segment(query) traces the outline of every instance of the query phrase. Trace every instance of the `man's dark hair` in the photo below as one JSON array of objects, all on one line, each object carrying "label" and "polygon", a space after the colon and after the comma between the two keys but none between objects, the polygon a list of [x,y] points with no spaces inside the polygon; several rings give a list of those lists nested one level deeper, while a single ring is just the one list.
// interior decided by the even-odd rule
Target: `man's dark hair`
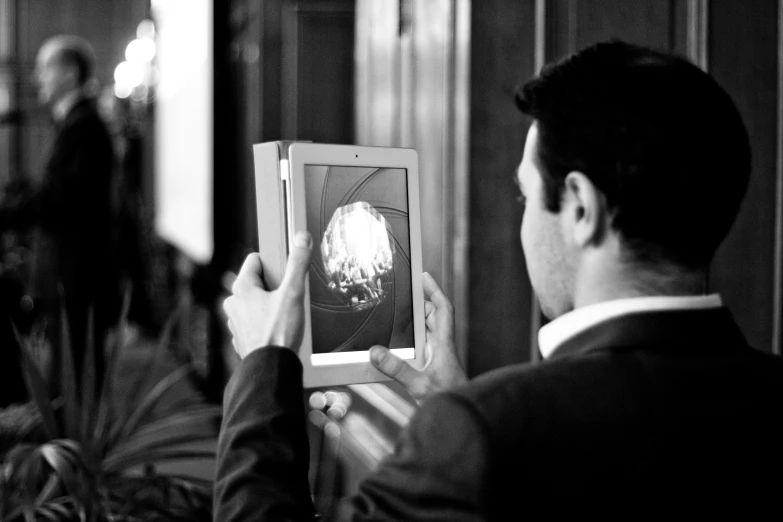
[{"label": "man's dark hair", "polygon": [[604,193],[612,216],[611,224],[635,260],[646,262],[668,262],[691,268],[706,267],[734,221],[749,180],[751,160],[749,137],[735,104],[714,79],[684,58],[617,41],[599,43],[548,67],[517,91],[516,102],[521,111],[534,119],[538,128],[538,163],[542,173],[546,208],[558,213],[566,175],[575,170],[583,173]]},{"label": "man's dark hair", "polygon": [[75,67],[77,72],[77,80],[80,85],[84,85],[93,75],[95,60],[95,54],[90,44],[85,40],[79,37],[70,35],[64,35],[51,39],[57,44],[56,59],[62,64]]}]

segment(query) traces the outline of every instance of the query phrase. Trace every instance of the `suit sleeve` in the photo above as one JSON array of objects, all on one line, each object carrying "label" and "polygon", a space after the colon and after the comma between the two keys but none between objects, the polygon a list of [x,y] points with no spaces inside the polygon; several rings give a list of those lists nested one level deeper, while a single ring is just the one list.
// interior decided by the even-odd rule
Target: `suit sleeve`
[{"label": "suit sleeve", "polygon": [[214,493],[214,520],[218,522],[275,520],[284,521],[309,521],[314,519],[314,508],[310,494],[308,479],[309,451],[306,429],[302,382],[302,367],[296,354],[286,348],[266,347],[250,354],[241,362],[226,388],[224,399],[224,416],[218,442],[216,479]]},{"label": "suit sleeve", "polygon": [[480,416],[466,399],[454,394],[442,394],[429,399],[415,415],[397,443],[394,453],[382,463],[377,471],[362,482],[356,495],[348,501],[341,504],[338,512],[331,517],[338,520],[474,521],[483,519],[487,470],[489,458],[486,430]]},{"label": "suit sleeve", "polygon": [[[230,380],[224,399],[224,417],[218,444],[214,516],[216,521],[275,520],[313,520],[315,515],[308,482],[309,449],[306,432],[304,405],[302,399],[302,369],[297,356],[288,349],[268,347],[252,353],[244,359]],[[355,495],[343,501],[327,518],[331,520],[431,520],[470,521],[482,519],[489,456],[486,431],[480,416],[466,399],[456,394],[444,394],[432,398],[416,413],[398,441],[394,453],[382,462],[378,470],[363,481]]]}]

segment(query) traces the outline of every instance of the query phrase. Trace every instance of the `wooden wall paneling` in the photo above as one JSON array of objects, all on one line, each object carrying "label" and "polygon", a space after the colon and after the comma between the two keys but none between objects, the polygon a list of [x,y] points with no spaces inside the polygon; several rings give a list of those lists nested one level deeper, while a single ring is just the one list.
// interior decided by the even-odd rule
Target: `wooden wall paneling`
[{"label": "wooden wall paneling", "polygon": [[355,4],[353,0],[321,2],[291,0],[283,2],[282,20],[283,30],[283,77],[283,101],[284,114],[282,130],[284,139],[301,139],[327,143],[354,143],[354,46]]},{"label": "wooden wall paneling", "polygon": [[778,0],[777,52],[777,99],[776,154],[776,183],[775,216],[774,277],[772,352],[777,355],[783,354],[783,1]]},{"label": "wooden wall paneling", "polygon": [[401,139],[402,145],[415,147],[419,155],[422,224],[422,240],[424,247],[424,269],[433,275],[454,304],[457,327],[455,341],[464,361],[467,349],[468,309],[468,263],[467,259],[469,210],[468,199],[469,84],[471,27],[470,14],[471,2],[464,0],[404,1],[400,11],[402,79],[400,107],[404,116]]},{"label": "wooden wall paneling", "polygon": [[18,63],[16,59],[17,49],[17,18],[16,2],[12,0],[0,0],[0,184],[5,184],[18,173],[20,160],[21,133],[19,131],[18,116],[11,114],[18,109]]},{"label": "wooden wall paneling", "polygon": [[231,123],[237,111],[236,102],[237,97],[236,63],[240,56],[240,48],[234,46],[233,33],[239,10],[246,4],[244,0],[222,2],[213,6],[213,30],[214,116],[213,151],[214,174],[212,197],[213,213],[212,225],[213,229],[214,252],[212,258],[212,264],[220,271],[228,269],[237,270],[241,259],[232,250],[236,242],[237,219],[230,210],[237,195],[239,174],[242,170],[240,156],[237,152],[238,137],[234,127]]},{"label": "wooden wall paneling", "polygon": [[468,0],[457,0],[454,11],[453,26],[453,94],[451,126],[452,131],[452,164],[450,170],[453,182],[450,240],[452,253],[452,280],[451,297],[455,310],[455,342],[462,362],[467,364],[468,341],[470,318],[470,259],[469,255],[470,239],[470,143],[471,121],[470,114],[471,92],[471,58],[472,26],[471,22],[472,2]]},{"label": "wooden wall paneling", "polygon": [[[17,93],[19,108],[25,113],[25,119],[18,132],[23,145],[18,165],[19,175],[40,182],[47,151],[51,145],[51,134],[48,114],[39,107],[35,82],[33,77],[35,56],[44,39],[60,31],[43,32],[54,22],[42,13],[31,13],[32,2],[28,0],[20,0],[16,2],[17,14],[17,44],[16,53],[18,81],[19,89]],[[47,23],[35,24],[36,20],[47,20]]]},{"label": "wooden wall paneling", "polygon": [[777,117],[778,72],[777,67],[778,13],[776,3],[770,1],[749,3],[737,0],[710,3],[709,18],[709,70],[737,104],[749,131],[752,149],[753,168],[749,188],[736,222],[717,254],[711,269],[709,284],[710,290],[720,292],[752,346],[765,351],[772,351],[773,298],[775,282],[773,264],[775,231],[776,203]]},{"label": "wooden wall paneling", "polygon": [[413,129],[415,128],[413,107],[415,70],[414,65],[415,58],[412,26],[414,17],[414,11],[413,7],[416,0],[399,0],[399,15],[398,19],[399,35],[400,86],[399,99],[399,117],[400,121],[399,132],[399,145],[403,147],[412,147],[414,142]]},{"label": "wooden wall paneling", "polygon": [[527,342],[531,335],[531,314],[532,292],[527,275],[519,234],[522,208],[517,201],[518,194],[513,178],[522,156],[528,123],[514,105],[513,94],[516,86],[535,74],[534,47],[536,13],[534,0],[507,2],[500,0],[472,2],[470,74],[471,95],[470,164],[470,321],[468,363],[469,375],[474,376],[497,367],[527,360],[529,356]]},{"label": "wooden wall paneling", "polygon": [[682,56],[688,56],[689,20],[689,3],[681,0],[669,0],[671,5],[669,26],[670,30],[670,40],[668,49]]},{"label": "wooden wall paneling", "polygon": [[704,70],[708,70],[709,61],[708,57],[709,51],[708,40],[709,22],[708,11],[709,5],[708,0],[687,0],[687,12],[686,55],[697,65]]},{"label": "wooden wall paneling", "polygon": [[471,13],[469,0],[441,0],[434,2],[407,0],[360,0],[357,5],[356,95],[357,99],[356,115],[357,143],[370,145],[415,147],[419,154],[422,221],[428,225],[424,229],[424,266],[439,282],[454,304],[457,324],[456,344],[464,357],[467,345],[468,311],[469,149],[469,118]]},{"label": "wooden wall paneling", "polygon": [[418,150],[420,178],[422,237],[424,259],[423,264],[424,270],[430,272],[447,294],[451,295],[451,252],[446,242],[448,222],[451,209],[451,180],[447,170],[450,163],[451,144],[449,135],[451,98],[448,93],[452,79],[451,63],[453,3],[449,0],[432,0],[413,2],[412,41],[413,48],[412,129],[413,142],[409,145]]},{"label": "wooden wall paneling", "polygon": [[644,0],[603,0],[599,2],[569,0],[576,4],[576,18],[575,35],[576,51],[598,41],[610,38],[617,38],[627,41],[653,47],[666,49],[670,44],[671,6],[670,2],[651,2]]},{"label": "wooden wall paneling", "polygon": [[357,99],[356,116],[357,142],[370,145],[415,147],[419,155],[422,222],[428,224],[423,228],[424,266],[437,280],[454,304],[457,324],[456,343],[464,359],[467,342],[468,318],[468,246],[469,198],[468,169],[471,13],[469,0],[422,1],[418,0],[359,0],[357,7],[357,32],[356,71]]},{"label": "wooden wall paneling", "polygon": [[215,248],[211,263],[216,270],[237,270],[249,249],[257,246],[254,180],[251,144],[255,142],[262,94],[258,71],[260,56],[259,40],[261,36],[259,25],[261,0],[233,0],[214,4],[214,148],[213,233]]},{"label": "wooden wall paneling", "polygon": [[16,0],[0,0],[0,61],[5,62],[15,59],[16,54],[16,40],[15,36],[16,20]]},{"label": "wooden wall paneling", "polygon": [[547,61],[556,60],[599,41],[615,38],[660,49],[671,49],[675,45],[679,46],[680,25],[685,21],[678,19],[686,13],[677,0],[651,2],[644,0],[604,0],[597,2],[582,0],[548,0],[546,4],[547,14]]},{"label": "wooden wall paneling", "polygon": [[355,57],[356,91],[355,123],[357,144],[372,146],[399,146],[401,141],[400,110],[401,79],[400,44],[400,0],[377,0],[359,1],[357,3],[356,20],[356,46]]},{"label": "wooden wall paneling", "polygon": [[545,25],[544,36],[545,43],[543,52],[546,63],[557,60],[573,52],[577,48],[576,37],[576,30],[577,0],[543,0],[544,5],[537,5],[539,11],[543,9],[546,15],[541,19]]},{"label": "wooden wall paneling", "polygon": [[[230,34],[219,59],[230,66],[230,78],[231,100],[227,100],[231,105],[230,113],[242,116],[225,118],[222,128],[232,137],[228,137],[234,150],[231,162],[236,164],[236,170],[232,173],[236,191],[232,197],[226,201],[227,206],[225,210],[235,222],[232,232],[237,242],[235,249],[239,247],[256,249],[258,244],[254,172],[251,144],[262,141],[262,118],[265,113],[263,102],[268,90],[279,90],[279,77],[276,85],[267,85],[262,81],[264,62],[272,58],[265,47],[264,16],[275,3],[258,0],[243,0],[234,4],[230,13]],[[226,67],[217,62],[215,67]],[[216,173],[226,169],[222,166]]]},{"label": "wooden wall paneling", "polygon": [[257,0],[261,7],[261,76],[260,83],[255,87],[259,90],[261,101],[260,128],[260,134],[257,142],[272,141],[281,139],[282,111],[282,28],[281,18],[282,0]]},{"label": "wooden wall paneling", "polygon": [[281,113],[285,116],[281,118],[281,138],[287,140],[296,139],[298,132],[299,84],[298,72],[299,66],[297,6],[296,1],[283,1],[281,12],[281,27],[282,31],[281,46]]},{"label": "wooden wall paneling", "polygon": [[265,13],[263,0],[251,0],[248,4],[247,27],[245,33],[243,59],[245,71],[244,78],[245,84],[242,102],[242,110],[246,116],[244,120],[243,139],[241,143],[244,147],[243,158],[245,162],[242,193],[244,197],[245,219],[243,225],[243,237],[244,243],[254,249],[258,248],[258,242],[254,170],[251,144],[262,142],[262,104],[266,88],[262,80],[263,55],[264,45],[262,39],[264,35],[263,28],[263,17]]}]

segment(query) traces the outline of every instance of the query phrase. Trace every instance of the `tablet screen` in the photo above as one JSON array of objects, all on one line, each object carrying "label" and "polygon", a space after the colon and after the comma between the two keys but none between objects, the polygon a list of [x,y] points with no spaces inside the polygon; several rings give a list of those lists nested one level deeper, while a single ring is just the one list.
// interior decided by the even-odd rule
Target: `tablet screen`
[{"label": "tablet screen", "polygon": [[314,245],[309,277],[312,335],[312,365],[364,362],[369,360],[369,348],[376,344],[387,346],[398,356],[410,359],[414,357],[414,338],[407,188],[407,170],[398,168],[304,165],[307,228],[313,237]]}]

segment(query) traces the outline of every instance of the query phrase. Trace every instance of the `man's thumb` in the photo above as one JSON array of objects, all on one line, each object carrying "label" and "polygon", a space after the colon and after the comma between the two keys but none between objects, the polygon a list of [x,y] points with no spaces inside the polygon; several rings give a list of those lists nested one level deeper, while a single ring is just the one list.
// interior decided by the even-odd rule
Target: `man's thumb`
[{"label": "man's thumb", "polygon": [[416,371],[403,360],[391,353],[389,349],[382,346],[373,346],[370,350],[370,360],[374,367],[384,374],[400,383],[408,389],[416,379]]},{"label": "man's thumb", "polygon": [[310,265],[312,239],[308,232],[301,231],[296,233],[292,247],[290,250],[285,273],[281,285],[290,288],[298,293],[304,291],[304,280]]}]

